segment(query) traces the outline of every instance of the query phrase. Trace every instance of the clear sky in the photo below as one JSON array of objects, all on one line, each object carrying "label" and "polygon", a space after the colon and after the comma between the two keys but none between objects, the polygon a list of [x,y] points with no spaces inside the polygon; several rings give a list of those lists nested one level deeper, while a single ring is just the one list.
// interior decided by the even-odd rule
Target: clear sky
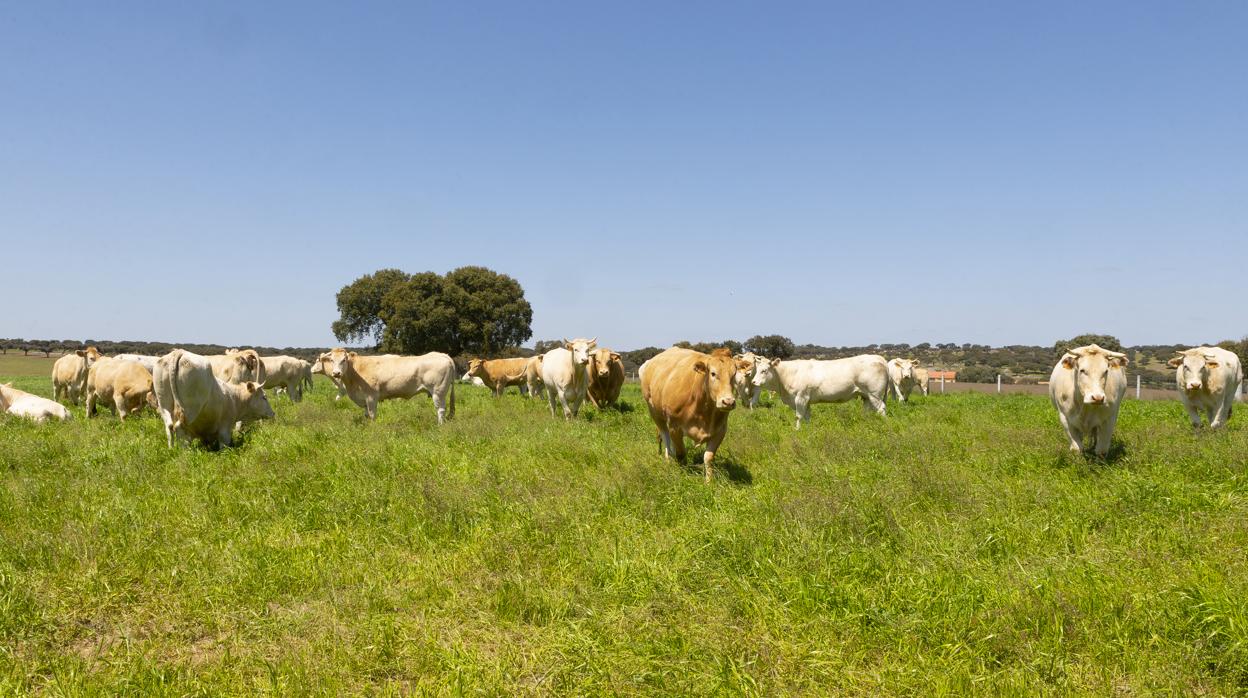
[{"label": "clear sky", "polygon": [[482,264],[519,279],[534,309],[534,339],[583,335],[617,348],[777,333],[825,345],[934,341],[1043,345],[1085,331],[1113,333],[1129,344],[1209,341],[1248,334],[1248,3],[1227,1],[1132,2],[495,3],[7,3],[0,11],[0,257],[4,262],[0,337],[170,340],[289,346],[330,345],[335,291],[358,276],[386,266],[413,272]]}]

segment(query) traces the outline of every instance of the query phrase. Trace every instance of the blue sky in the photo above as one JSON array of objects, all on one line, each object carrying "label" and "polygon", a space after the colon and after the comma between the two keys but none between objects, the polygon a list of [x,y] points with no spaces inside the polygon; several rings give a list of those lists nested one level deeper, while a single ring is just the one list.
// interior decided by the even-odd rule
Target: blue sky
[{"label": "blue sky", "polygon": [[1248,2],[893,3],[77,3],[11,3],[0,11],[0,224],[6,283],[0,336],[141,339],[291,346],[330,345],[337,288],[380,267],[442,272],[473,263],[517,277],[534,308],[534,339],[585,334],[617,348],[773,333],[829,345],[901,342],[1046,343],[1084,331],[1114,333],[1127,343],[1200,342],[1247,334],[1248,193]]}]

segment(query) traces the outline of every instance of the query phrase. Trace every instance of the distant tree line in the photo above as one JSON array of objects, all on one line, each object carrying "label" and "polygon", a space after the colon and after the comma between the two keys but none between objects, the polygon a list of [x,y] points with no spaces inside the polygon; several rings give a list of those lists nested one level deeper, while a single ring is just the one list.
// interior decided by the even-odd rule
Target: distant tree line
[{"label": "distant tree line", "polygon": [[[178,347],[202,355],[221,354],[228,348],[253,348],[262,355],[287,355],[311,360],[330,349],[326,347],[278,347],[251,345],[233,345],[131,340],[102,340],[96,339],[74,340],[54,340],[0,339],[0,353],[21,352],[25,355],[35,354],[47,357],[56,356],[89,346],[95,346],[105,355],[128,353],[161,356]],[[371,349],[361,349],[367,353],[371,353]]]}]

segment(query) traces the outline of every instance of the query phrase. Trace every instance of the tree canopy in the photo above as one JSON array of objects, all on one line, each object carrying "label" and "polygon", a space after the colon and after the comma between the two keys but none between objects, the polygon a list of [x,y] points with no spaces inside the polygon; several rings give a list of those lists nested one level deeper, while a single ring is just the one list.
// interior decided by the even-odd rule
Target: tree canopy
[{"label": "tree canopy", "polygon": [[1071,349],[1092,344],[1096,344],[1104,349],[1117,352],[1123,352],[1123,346],[1117,338],[1110,335],[1102,335],[1090,334],[1082,334],[1068,340],[1055,342],[1054,353],[1063,354]]},{"label": "tree canopy", "polygon": [[410,274],[394,269],[384,269],[361,277],[339,291],[337,300],[340,318],[331,326],[338,341],[374,340],[380,350],[411,354],[439,351],[454,355],[467,353],[493,355],[518,346],[531,337],[532,310],[519,283],[511,277],[483,267],[469,266],[451,271],[444,276],[433,272]]},{"label": "tree canopy", "polygon": [[789,338],[779,335],[760,336],[756,335],[745,341],[743,347],[746,351],[765,356],[769,358],[787,359],[792,358],[795,352],[795,345]]}]

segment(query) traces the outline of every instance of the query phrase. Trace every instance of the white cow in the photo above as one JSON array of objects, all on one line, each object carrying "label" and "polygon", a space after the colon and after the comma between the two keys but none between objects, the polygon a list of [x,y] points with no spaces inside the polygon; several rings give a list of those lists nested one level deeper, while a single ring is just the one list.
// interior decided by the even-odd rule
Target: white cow
[{"label": "white cow", "polygon": [[915,369],[920,365],[920,361],[916,359],[910,359],[894,358],[888,362],[888,373],[891,386],[896,397],[899,401],[904,402],[908,400],[910,394],[917,383]]},{"label": "white cow", "polygon": [[785,360],[775,359],[757,363],[753,385],[775,391],[782,401],[794,409],[797,416],[796,428],[801,428],[802,422],[810,420],[810,405],[817,403],[834,403],[847,402],[857,395],[863,402],[864,408],[882,415],[886,413],[885,401],[890,385],[887,363],[882,356],[875,355],[861,355],[853,357],[833,360]]},{"label": "white cow", "polygon": [[11,383],[0,385],[0,413],[6,413],[25,418],[41,423],[50,419],[62,420],[69,420],[71,416],[67,408],[56,401],[32,394],[13,387]]},{"label": "white cow", "polygon": [[480,377],[470,375],[466,373],[460,378],[461,382],[470,383],[475,386],[480,387],[488,387]]},{"label": "white cow", "polygon": [[432,352],[419,356],[364,356],[338,347],[325,354],[329,377],[340,379],[350,399],[364,409],[368,419],[376,419],[377,404],[381,401],[396,398],[410,398],[422,392],[430,394],[435,407],[439,425],[455,415],[455,398],[454,387],[456,372],[454,363],[450,356],[439,352]]},{"label": "white cow", "polygon": [[332,376],[329,361],[329,351],[320,355],[312,364],[309,373],[325,375],[335,386],[337,390],[334,400],[337,401],[346,395],[346,389],[341,379]]},{"label": "white cow", "polygon": [[1069,437],[1071,451],[1084,452],[1084,437],[1094,435],[1096,456],[1108,454],[1121,403],[1128,387],[1124,369],[1128,361],[1125,354],[1104,349],[1094,343],[1068,351],[1055,366],[1050,377],[1049,390],[1050,398]]},{"label": "white cow", "polygon": [[259,419],[273,418],[274,413],[260,384],[250,381],[235,383],[220,379],[215,375],[210,359],[178,348],[158,360],[153,376],[158,410],[165,427],[168,446],[173,447],[175,434],[183,439],[197,438],[208,448],[232,445],[234,425]]},{"label": "white cow", "polygon": [[751,367],[747,370],[738,370],[734,377],[734,390],[739,402],[746,404],[751,411],[757,404],[762,390],[752,382],[760,362],[769,362],[768,358],[749,352],[742,354],[735,355],[733,358],[739,362],[748,362]]},{"label": "white cow", "polygon": [[1179,352],[1167,363],[1176,369],[1176,380],[1183,405],[1193,426],[1198,429],[1202,424],[1201,411],[1205,413],[1211,428],[1222,427],[1229,419],[1243,379],[1242,368],[1239,358],[1235,353],[1218,347],[1201,346]]},{"label": "white cow", "polygon": [[136,362],[140,364],[150,373],[154,372],[156,363],[159,357],[154,356],[135,354],[118,354],[111,358],[119,360]]},{"label": "white cow", "polygon": [[87,375],[90,366],[102,356],[95,346],[90,346],[64,355],[54,362],[52,374],[54,399],[59,400],[66,400],[76,405],[85,395]]},{"label": "white cow", "polygon": [[588,340],[580,338],[570,341],[564,338],[564,346],[553,349],[544,354],[541,363],[541,380],[545,387],[552,417],[556,414],[556,399],[561,403],[565,419],[575,418],[578,414],[580,406],[586,396],[588,381],[587,365],[589,360],[589,353],[596,345],[596,338]]},{"label": "white cow", "polygon": [[923,396],[928,396],[929,392],[930,378],[928,370],[924,368],[916,368],[914,371],[914,376],[916,384]]},{"label": "white cow", "polygon": [[204,357],[209,362],[216,377],[226,382],[235,383],[254,382],[265,383],[264,365],[256,351],[252,349],[227,349],[223,355],[209,355]]},{"label": "white cow", "polygon": [[290,356],[281,355],[260,357],[264,370],[264,383],[266,387],[284,389],[293,402],[301,402],[303,395],[303,389],[306,373],[309,368],[307,362]]}]

